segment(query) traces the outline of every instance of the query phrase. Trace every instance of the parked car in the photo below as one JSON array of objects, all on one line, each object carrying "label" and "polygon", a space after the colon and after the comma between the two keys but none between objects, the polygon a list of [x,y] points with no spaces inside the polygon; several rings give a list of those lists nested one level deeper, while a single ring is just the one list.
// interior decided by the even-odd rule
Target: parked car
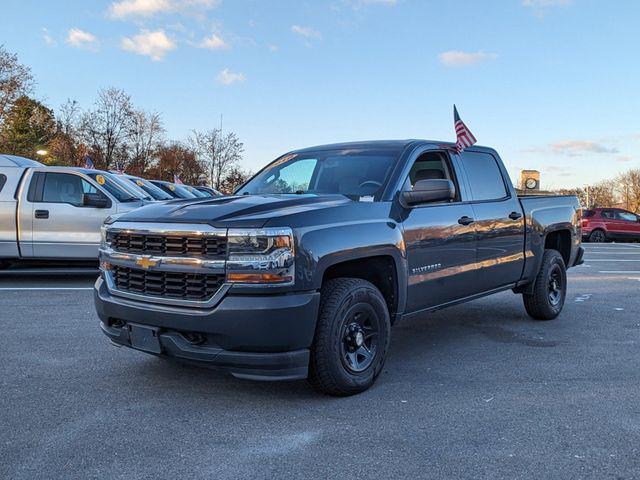
[{"label": "parked car", "polygon": [[145,204],[144,200],[132,194],[107,172],[68,167],[50,167],[26,158],[8,155],[0,155],[0,262],[5,265],[23,260],[42,259],[97,259],[101,225],[108,216],[132,210]]},{"label": "parked car", "polygon": [[518,197],[498,154],[493,149],[474,146],[457,155],[452,143],[409,140],[338,144],[293,151],[271,163],[240,188],[236,195],[202,202],[149,205],[106,223],[100,255],[102,271],[95,285],[95,303],[103,331],[114,343],[147,352],[225,368],[236,377],[259,380],[288,380],[308,378],[319,391],[338,396],[354,394],[369,388],[381,371],[387,354],[392,323],[507,289],[523,295],[525,309],[533,319],[550,320],[561,314],[567,291],[566,269],[582,262],[578,199],[574,196]]},{"label": "parked car", "polygon": [[210,197],[216,197],[223,196],[223,194],[219,191],[213,188],[206,186],[196,186],[192,187],[206,194]]},{"label": "parked car", "polygon": [[195,187],[193,186],[181,184],[181,186],[198,198],[210,198],[210,194],[201,191]]},{"label": "parked car", "polygon": [[138,187],[143,190],[156,201],[161,201],[170,200],[176,197],[174,197],[155,185],[150,181],[140,177],[134,176],[127,174],[119,174],[122,178],[129,182],[134,184]]},{"label": "parked car", "polygon": [[170,195],[174,198],[180,198],[184,199],[193,198],[197,198],[197,196],[182,185],[179,185],[171,182],[156,180],[150,180],[150,182],[161,189],[166,193]]},{"label": "parked car", "polygon": [[584,210],[582,214],[582,230],[583,240],[591,242],[603,242],[615,240],[622,241],[640,241],[640,217],[632,212],[617,208],[594,208],[592,209]]}]

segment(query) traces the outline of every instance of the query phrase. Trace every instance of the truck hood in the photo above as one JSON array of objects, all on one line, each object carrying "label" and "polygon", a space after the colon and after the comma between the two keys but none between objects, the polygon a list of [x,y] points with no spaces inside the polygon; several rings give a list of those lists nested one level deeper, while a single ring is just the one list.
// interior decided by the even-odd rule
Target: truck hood
[{"label": "truck hood", "polygon": [[316,195],[312,194],[298,195],[247,195],[200,199],[177,200],[159,204],[150,204],[119,216],[116,221],[137,222],[172,223],[205,223],[215,227],[243,227],[262,228],[270,219],[315,210],[324,209],[346,204],[353,201],[342,195]]}]

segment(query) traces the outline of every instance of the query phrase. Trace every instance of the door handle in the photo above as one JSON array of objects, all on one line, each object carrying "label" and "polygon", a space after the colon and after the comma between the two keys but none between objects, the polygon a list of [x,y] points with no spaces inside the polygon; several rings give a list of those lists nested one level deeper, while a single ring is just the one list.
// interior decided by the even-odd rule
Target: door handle
[{"label": "door handle", "polygon": [[35,218],[38,219],[48,219],[49,217],[49,211],[47,210],[35,210]]},{"label": "door handle", "polygon": [[473,218],[466,216],[464,216],[458,219],[458,223],[465,226],[474,223],[475,220]]},{"label": "door handle", "polygon": [[509,214],[509,218],[513,220],[517,220],[521,218],[522,216],[522,214],[518,212],[514,211]]}]

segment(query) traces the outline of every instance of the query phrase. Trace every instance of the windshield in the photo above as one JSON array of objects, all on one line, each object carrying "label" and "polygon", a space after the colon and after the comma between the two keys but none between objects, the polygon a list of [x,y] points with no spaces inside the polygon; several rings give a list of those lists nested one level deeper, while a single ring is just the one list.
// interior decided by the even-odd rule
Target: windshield
[{"label": "windshield", "polygon": [[173,197],[155,185],[145,179],[132,177],[127,177],[131,182],[139,187],[156,200],[169,200],[173,198]]},{"label": "windshield", "polygon": [[137,197],[147,200],[154,200],[146,191],[126,180],[128,179],[116,173],[113,177],[116,182],[117,182],[126,190]]},{"label": "windshield", "polygon": [[210,196],[208,195],[207,195],[200,191],[194,187],[190,186],[182,186],[185,188],[191,193],[195,196],[201,198],[206,198]]},{"label": "windshield", "polygon": [[166,192],[173,196],[175,198],[197,198],[185,188],[183,186],[175,184],[168,182],[159,182],[155,183]]},{"label": "windshield", "polygon": [[120,202],[132,202],[141,200],[141,199],[128,190],[116,180],[112,174],[105,172],[91,172],[86,174],[94,180]]},{"label": "windshield", "polygon": [[400,153],[398,149],[382,148],[355,148],[339,150],[320,150],[286,155],[273,162],[241,188],[236,194],[300,194],[304,193],[321,194],[342,194],[356,199],[363,196],[370,197],[378,197],[386,180]]}]

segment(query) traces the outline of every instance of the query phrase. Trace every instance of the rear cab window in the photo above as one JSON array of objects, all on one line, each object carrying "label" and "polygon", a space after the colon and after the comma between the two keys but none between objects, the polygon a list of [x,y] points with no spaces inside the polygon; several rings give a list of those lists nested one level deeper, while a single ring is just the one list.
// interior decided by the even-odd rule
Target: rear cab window
[{"label": "rear cab window", "polygon": [[469,151],[465,151],[460,156],[461,162],[466,173],[473,201],[488,201],[505,199],[509,194],[500,168],[496,160],[491,154]]}]

